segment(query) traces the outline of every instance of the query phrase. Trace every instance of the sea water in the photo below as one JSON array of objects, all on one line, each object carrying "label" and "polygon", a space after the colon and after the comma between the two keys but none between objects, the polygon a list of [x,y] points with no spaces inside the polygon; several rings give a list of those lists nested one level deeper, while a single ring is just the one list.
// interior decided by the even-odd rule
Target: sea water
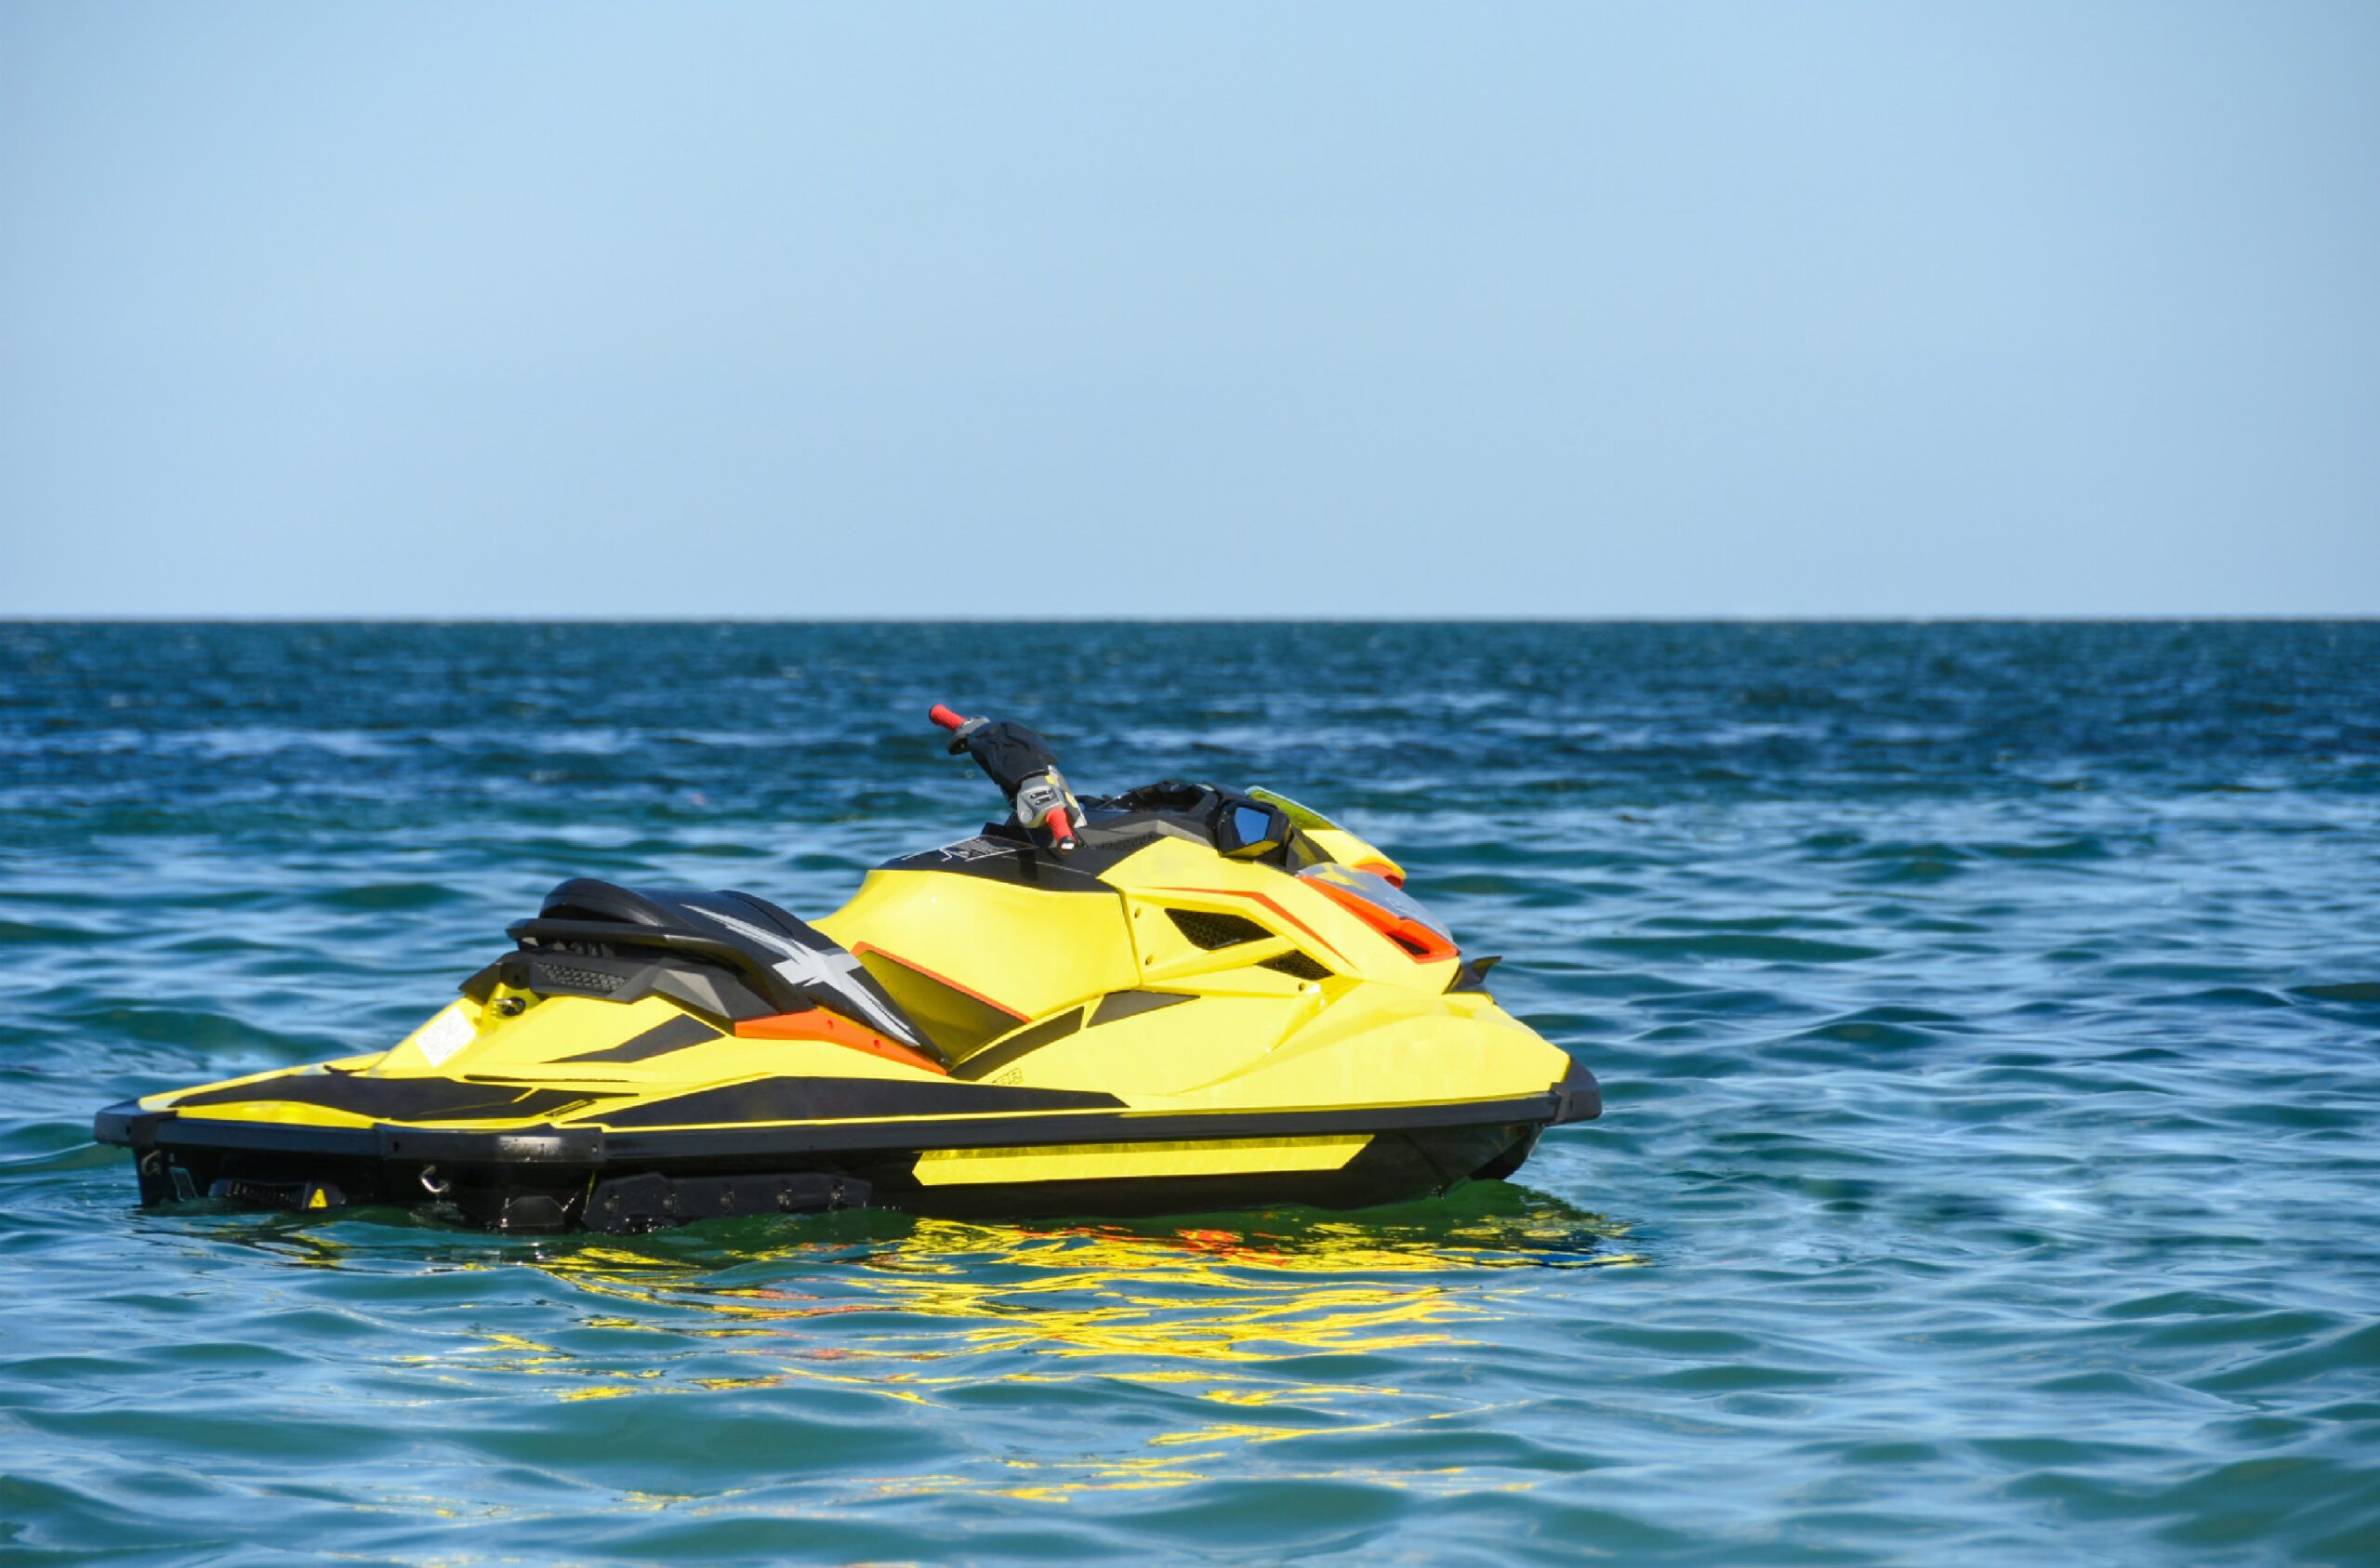
[{"label": "sea water", "polygon": [[[2380,1559],[2380,625],[14,626],[0,639],[0,1560],[18,1561],[1014,1561],[2239,1563]],[[922,720],[932,701],[1037,724],[1084,791],[1177,776],[1276,786],[1383,845],[1474,954],[1502,953],[1497,995],[1602,1078],[1606,1117],[1553,1132],[1515,1179],[1385,1211],[1271,1209],[1129,1223],[959,1224],[875,1213],[719,1222],[639,1238],[496,1238],[386,1209],[326,1218],[136,1206],[128,1156],[90,1143],[90,1113],[124,1096],[387,1046],[442,1003],[563,876],[743,889],[822,915],[877,861],[970,833],[998,802]]]}]

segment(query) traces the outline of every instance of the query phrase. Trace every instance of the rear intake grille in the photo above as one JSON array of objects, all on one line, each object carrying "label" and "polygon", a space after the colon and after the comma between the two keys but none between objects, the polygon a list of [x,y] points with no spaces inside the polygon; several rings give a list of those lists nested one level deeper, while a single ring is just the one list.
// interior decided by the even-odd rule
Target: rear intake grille
[{"label": "rear intake grille", "polygon": [[1330,977],[1333,971],[1302,952],[1290,952],[1261,961],[1257,966],[1308,981],[1317,981]]},{"label": "rear intake grille", "polygon": [[1266,939],[1273,934],[1258,923],[1239,916],[1169,908],[1166,913],[1188,941],[1199,948],[1211,951]]}]

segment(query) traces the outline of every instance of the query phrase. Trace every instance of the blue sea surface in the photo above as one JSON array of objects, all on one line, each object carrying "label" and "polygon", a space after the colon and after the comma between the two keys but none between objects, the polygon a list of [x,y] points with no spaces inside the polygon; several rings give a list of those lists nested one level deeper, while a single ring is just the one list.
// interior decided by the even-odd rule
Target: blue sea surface
[{"label": "blue sea surface", "polygon": [[[2380,1562],[2380,625],[0,625],[0,1562],[1216,1561],[1221,1562],[2140,1563]],[[1279,787],[1382,843],[1474,953],[1501,953],[1501,999],[1602,1078],[1606,1117],[1554,1131],[1516,1179],[1387,1211],[1253,1211],[1130,1223],[957,1224],[877,1213],[718,1222],[641,1238],[495,1238],[386,1209],[331,1219],[136,1206],[128,1156],[89,1141],[91,1112],[123,1096],[386,1046],[425,1017],[563,876],[738,887],[823,915],[878,861],[972,831],[998,803],[921,721],[933,700],[1035,722],[1085,790],[1182,775]]]}]

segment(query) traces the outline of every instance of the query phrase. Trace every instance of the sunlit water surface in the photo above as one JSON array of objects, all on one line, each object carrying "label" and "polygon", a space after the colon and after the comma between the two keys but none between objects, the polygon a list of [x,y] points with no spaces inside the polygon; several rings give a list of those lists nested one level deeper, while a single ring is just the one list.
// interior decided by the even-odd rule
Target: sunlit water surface
[{"label": "sunlit water surface", "polygon": [[[1184,1560],[1461,1562],[2373,1562],[2380,1543],[2380,626],[0,627],[0,1561]],[[494,1239],[385,1210],[331,1220],[134,1206],[126,1157],[88,1143],[90,1111],[121,1096],[385,1045],[435,1007],[565,875],[746,888],[822,914],[877,860],[968,830],[993,802],[919,722],[934,699],[1037,721],[1086,789],[1179,774],[1271,784],[1335,812],[1398,855],[1473,952],[1503,952],[1499,995],[1602,1076],[1606,1118],[1554,1132],[1517,1179],[1392,1211],[1217,1213],[1162,1222],[965,1226],[879,1214],[726,1222],[639,1239]]]}]

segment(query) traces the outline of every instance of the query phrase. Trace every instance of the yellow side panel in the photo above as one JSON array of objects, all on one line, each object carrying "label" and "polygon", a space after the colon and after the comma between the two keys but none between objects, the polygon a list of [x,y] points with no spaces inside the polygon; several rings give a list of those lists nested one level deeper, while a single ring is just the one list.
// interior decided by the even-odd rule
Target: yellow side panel
[{"label": "yellow side panel", "polygon": [[668,1097],[694,1088],[764,1077],[793,1076],[820,1079],[864,1079],[908,1084],[945,1083],[948,1079],[938,1074],[828,1041],[744,1038],[729,1035],[635,1062],[563,1063],[536,1076],[536,1081],[564,1087],[589,1087],[612,1094]]},{"label": "yellow side panel", "polygon": [[420,1040],[439,1028],[436,1017],[389,1056],[375,1075],[390,1077],[458,1076],[588,1087],[611,1093],[669,1093],[762,1075],[794,1074],[827,1078],[863,1077],[907,1082],[941,1081],[938,1074],[826,1041],[744,1038],[729,1033],[631,1061],[572,1061],[573,1057],[622,1045],[666,1022],[691,1016],[667,998],[650,995],[629,1004],[557,995],[535,1003],[515,1018],[502,1020],[465,1000],[448,1010],[469,1009],[477,1031],[468,1043],[431,1067],[418,1049]]},{"label": "yellow side panel", "polygon": [[994,1084],[1097,1089],[1126,1096],[1168,1095],[1225,1076],[1265,1054],[1288,1033],[1312,1017],[1320,1003],[1317,995],[1273,997],[1239,995],[1208,996],[1086,1028],[1030,1052],[1007,1070],[984,1080]]},{"label": "yellow side panel", "polygon": [[1542,1093],[1567,1073],[1569,1057],[1488,1003],[1358,988],[1348,991],[1308,1027],[1237,1072],[1195,1089],[1200,1102],[1330,1106],[1500,1099]]},{"label": "yellow side panel", "polygon": [[848,947],[866,946],[977,993],[1022,1017],[1034,1019],[1073,1001],[1135,985],[1139,975],[1119,897],[1101,892],[1048,892],[958,873],[878,869],[869,873],[854,899],[817,926],[833,940]]},{"label": "yellow side panel", "polygon": [[[449,1005],[390,1052],[373,1075],[390,1077],[484,1075],[500,1077],[539,1073],[557,1058],[619,1045],[684,1012],[667,998],[652,995],[626,1005],[582,997],[558,996],[536,1001],[518,1016],[505,1020],[466,997]],[[610,1074],[590,1063],[588,1069],[601,1078]]]},{"label": "yellow side panel", "polygon": [[1164,910],[1170,908],[1233,914],[1258,923],[1331,970],[1434,994],[1442,992],[1457,968],[1453,957],[1420,964],[1371,927],[1306,882],[1267,865],[1223,860],[1194,845],[1167,837],[1123,860],[1106,878],[1125,889],[1142,937],[1144,981],[1157,981],[1230,962],[1273,955],[1281,948],[1223,948],[1190,963],[1170,961],[1165,955],[1181,950],[1164,934]]},{"label": "yellow side panel", "polygon": [[1255,1172],[1334,1170],[1343,1167],[1372,1140],[1369,1134],[1294,1139],[1060,1145],[1013,1149],[932,1150],[919,1156],[914,1175],[921,1186],[938,1186],[1242,1174]]}]

